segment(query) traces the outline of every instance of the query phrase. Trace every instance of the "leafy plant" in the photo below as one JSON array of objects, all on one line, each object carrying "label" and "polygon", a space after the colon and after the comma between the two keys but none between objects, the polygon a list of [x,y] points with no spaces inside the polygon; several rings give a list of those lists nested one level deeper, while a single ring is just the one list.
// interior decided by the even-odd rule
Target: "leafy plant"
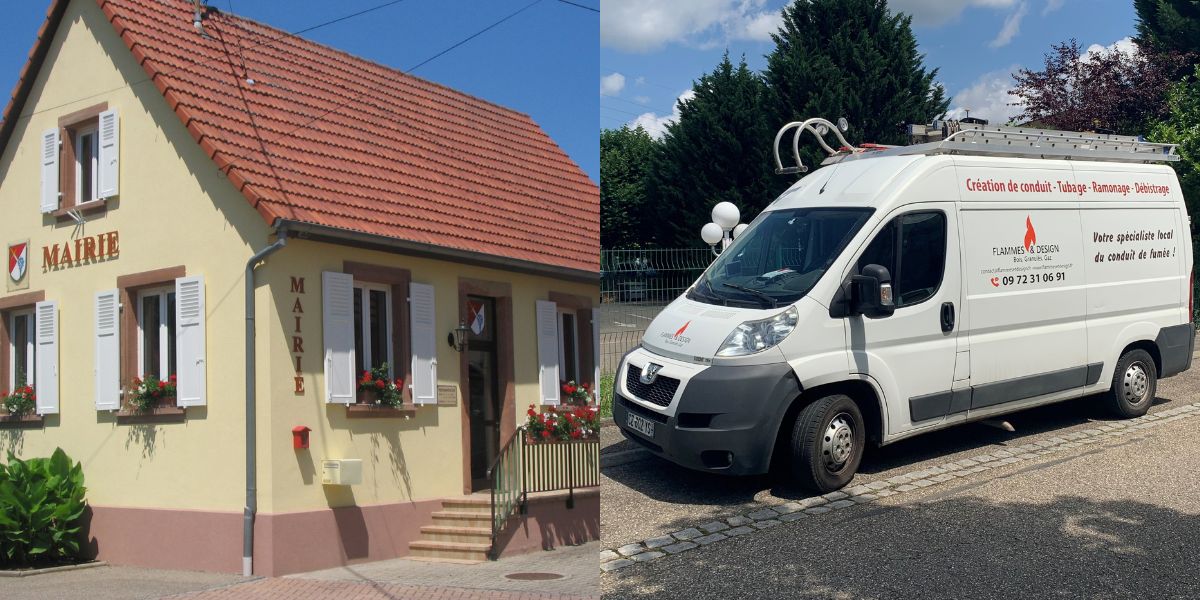
[{"label": "leafy plant", "polygon": [[86,491],[81,463],[73,463],[59,447],[49,458],[35,458],[24,461],[9,453],[7,465],[0,465],[0,564],[8,566],[24,566],[36,563],[52,563],[76,559],[80,549],[80,519],[85,508],[84,495]]},{"label": "leafy plant", "polygon": [[358,384],[358,391],[375,396],[375,404],[379,404],[394,408],[399,407],[403,404],[403,380],[399,378],[391,381],[389,373],[389,367],[388,363],[383,364],[368,371],[363,372]]},{"label": "leafy plant", "polygon": [[172,375],[166,380],[161,380],[152,375],[148,375],[144,380],[140,378],[134,378],[130,398],[130,404],[137,412],[145,412],[158,405],[161,399],[174,399],[176,395],[176,376]]},{"label": "leafy plant", "polygon": [[36,406],[36,395],[33,388],[29,386],[21,386],[8,395],[3,397],[2,404],[4,409],[9,415],[18,417],[33,411]]},{"label": "leafy plant", "polygon": [[591,403],[592,395],[592,387],[587,383],[580,385],[573,381],[563,382],[561,386],[563,404],[573,406],[586,406]]}]

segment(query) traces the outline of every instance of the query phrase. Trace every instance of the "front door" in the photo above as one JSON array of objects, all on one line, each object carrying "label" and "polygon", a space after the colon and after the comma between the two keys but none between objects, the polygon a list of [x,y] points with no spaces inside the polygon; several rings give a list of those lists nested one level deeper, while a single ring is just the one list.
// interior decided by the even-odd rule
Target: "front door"
[{"label": "front door", "polygon": [[892,277],[895,312],[884,318],[850,317],[846,319],[852,372],[868,374],[884,389],[890,434],[895,434],[941,422],[949,415],[969,409],[969,395],[953,389],[961,310],[961,274],[957,219],[954,202],[940,202],[911,205],[890,215],[859,255],[853,269],[875,264],[886,267]]},{"label": "front door", "polygon": [[500,436],[501,398],[499,388],[499,375],[496,333],[496,303],[494,298],[475,296],[467,296],[467,335],[470,444],[472,490],[488,489],[487,471],[499,452]]}]

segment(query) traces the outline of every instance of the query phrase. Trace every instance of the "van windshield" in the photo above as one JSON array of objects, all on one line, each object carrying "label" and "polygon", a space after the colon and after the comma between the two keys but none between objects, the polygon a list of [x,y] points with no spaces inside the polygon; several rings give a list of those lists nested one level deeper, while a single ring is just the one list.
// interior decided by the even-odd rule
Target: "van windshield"
[{"label": "van windshield", "polygon": [[791,303],[808,293],[872,213],[872,208],[803,208],[764,212],[717,258],[688,293],[689,299],[712,304],[775,307]]}]

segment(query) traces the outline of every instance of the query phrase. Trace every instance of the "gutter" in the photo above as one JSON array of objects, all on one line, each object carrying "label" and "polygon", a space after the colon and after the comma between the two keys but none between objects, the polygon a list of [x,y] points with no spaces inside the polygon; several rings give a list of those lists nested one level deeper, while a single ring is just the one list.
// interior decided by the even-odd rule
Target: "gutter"
[{"label": "gutter", "polygon": [[277,225],[276,230],[277,240],[252,256],[246,264],[245,281],[246,331],[245,340],[246,398],[245,411],[246,463],[245,467],[246,479],[246,499],[243,522],[243,576],[250,577],[253,573],[253,549],[254,521],[257,510],[256,465],[256,388],[255,321],[256,304],[255,299],[255,267],[271,254],[281,249],[287,244],[287,225]]},{"label": "gutter", "polygon": [[596,284],[600,278],[599,271],[595,272],[476,252],[451,248],[340,228],[284,219],[280,219],[275,222],[286,228],[294,238],[324,242],[421,257],[452,261],[457,263],[498,269],[583,283]]}]

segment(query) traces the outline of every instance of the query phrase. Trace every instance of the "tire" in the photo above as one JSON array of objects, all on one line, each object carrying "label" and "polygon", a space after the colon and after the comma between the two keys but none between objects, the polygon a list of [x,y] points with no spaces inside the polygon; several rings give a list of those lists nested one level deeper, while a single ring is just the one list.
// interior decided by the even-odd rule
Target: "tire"
[{"label": "tire", "polygon": [[1117,364],[1110,389],[1106,394],[1110,410],[1117,416],[1123,418],[1132,418],[1144,415],[1152,404],[1156,394],[1157,374],[1155,363],[1151,355],[1144,350],[1134,349],[1123,354]]},{"label": "tire", "polygon": [[804,407],[798,414],[792,429],[790,444],[792,475],[802,487],[822,493],[827,493],[841,488],[850,482],[859,467],[866,441],[866,431],[862,415],[856,403],[848,395],[836,394],[823,397]]}]

